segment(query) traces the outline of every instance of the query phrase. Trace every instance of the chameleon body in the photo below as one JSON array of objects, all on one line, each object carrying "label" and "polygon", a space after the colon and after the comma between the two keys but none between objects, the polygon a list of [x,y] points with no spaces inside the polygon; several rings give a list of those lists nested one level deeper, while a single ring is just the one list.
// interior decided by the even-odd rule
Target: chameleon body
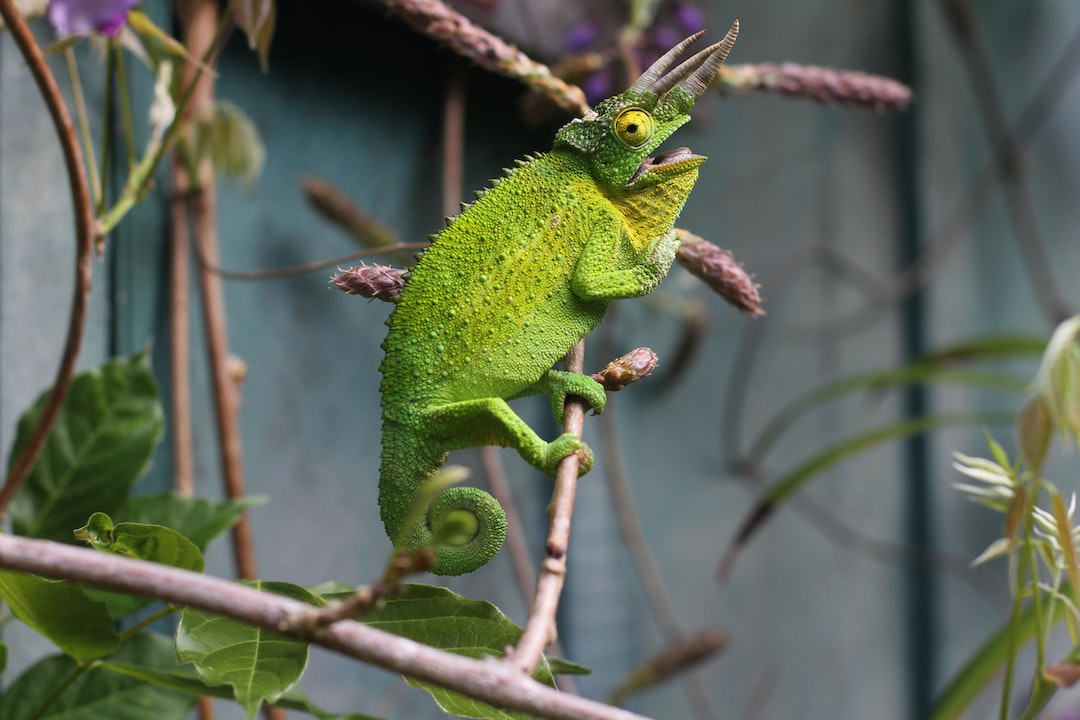
[{"label": "chameleon body", "polygon": [[451,449],[494,444],[514,448],[525,461],[552,477],[561,458],[580,451],[584,473],[591,464],[591,453],[572,433],[548,442],[542,440],[509,406],[506,400],[541,393],[549,395],[554,416],[561,423],[566,395],[581,396],[598,413],[606,404],[603,387],[588,376],[553,369],[553,365],[600,322],[611,300],[647,295],[666,276],[679,245],[672,227],[697,179],[698,168],[705,159],[682,147],[650,158],[649,154],[688,119],[691,108],[715,76],[737,35],[737,21],[723,40],[673,68],[674,62],[701,33],[674,47],[625,92],[599,103],[594,111],[560,129],[551,152],[521,161],[438,234],[410,274],[388,323],[381,387],[383,416],[379,500],[385,530],[399,549],[434,545],[436,574],[455,575],[477,570],[497,552],[506,534],[506,516],[492,496],[474,488],[451,487],[434,496],[422,521],[403,528],[419,488],[436,474]]}]

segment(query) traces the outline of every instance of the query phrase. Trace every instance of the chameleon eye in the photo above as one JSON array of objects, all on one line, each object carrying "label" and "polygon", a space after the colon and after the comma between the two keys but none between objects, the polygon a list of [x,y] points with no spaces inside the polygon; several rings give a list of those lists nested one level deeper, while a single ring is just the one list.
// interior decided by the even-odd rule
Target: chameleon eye
[{"label": "chameleon eye", "polygon": [[614,120],[614,130],[617,138],[626,145],[632,148],[640,147],[652,137],[654,130],[654,125],[652,117],[648,112],[638,108],[628,108],[619,113]]}]

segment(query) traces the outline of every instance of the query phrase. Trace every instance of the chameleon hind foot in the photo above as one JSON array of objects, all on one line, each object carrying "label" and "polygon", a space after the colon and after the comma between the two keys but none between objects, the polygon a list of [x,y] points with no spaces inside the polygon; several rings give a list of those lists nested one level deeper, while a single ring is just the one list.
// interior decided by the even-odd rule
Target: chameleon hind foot
[{"label": "chameleon hind foot", "polygon": [[577,452],[579,456],[578,477],[582,476],[592,468],[594,458],[592,450],[573,433],[564,433],[547,445],[545,456],[544,466],[539,468],[551,477],[555,476],[559,463],[566,457]]}]

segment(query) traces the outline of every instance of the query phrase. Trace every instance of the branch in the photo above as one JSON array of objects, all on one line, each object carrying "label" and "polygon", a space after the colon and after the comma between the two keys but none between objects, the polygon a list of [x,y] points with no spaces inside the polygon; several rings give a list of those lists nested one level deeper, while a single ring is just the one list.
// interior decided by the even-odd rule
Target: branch
[{"label": "branch", "polygon": [[73,124],[56,81],[26,23],[12,0],[0,0],[0,14],[15,40],[37,83],[54,123],[65,161],[75,217],[76,243],[75,285],[65,345],[56,377],[44,409],[20,455],[13,463],[0,494],[0,514],[6,508],[30,472],[49,435],[69,390],[85,327],[91,286],[94,218],[84,171],[85,167]]},{"label": "branch", "polygon": [[32,573],[46,577],[86,583],[114,591],[136,594],[215,613],[321,646],[362,661],[451,689],[501,708],[521,710],[544,717],[571,720],[642,720],[642,716],[572,695],[563,694],[520,674],[517,670],[494,660],[476,660],[439,650],[346,619],[310,632],[319,609],[301,602],[209,576],[116,555],[45,541],[0,534],[0,567]]},{"label": "branch", "polygon": [[520,81],[533,90],[542,93],[570,112],[580,115],[585,114],[589,108],[583,91],[575,85],[571,85],[555,76],[548,67],[533,60],[517,48],[473,23],[438,0],[379,0],[391,13],[398,16],[414,29],[440,42],[456,53],[471,60],[484,69]]},{"label": "branch", "polygon": [[[517,646],[505,659],[508,664],[528,676],[532,674],[546,646],[555,640],[555,617],[566,574],[568,544],[580,462],[579,453],[571,453],[560,462],[549,512],[551,516],[543,563],[533,603],[522,635]],[[565,406],[564,431],[582,437],[586,405],[584,400],[568,395]],[[584,365],[584,341],[580,341],[567,353],[565,365],[568,372],[582,373]]]}]

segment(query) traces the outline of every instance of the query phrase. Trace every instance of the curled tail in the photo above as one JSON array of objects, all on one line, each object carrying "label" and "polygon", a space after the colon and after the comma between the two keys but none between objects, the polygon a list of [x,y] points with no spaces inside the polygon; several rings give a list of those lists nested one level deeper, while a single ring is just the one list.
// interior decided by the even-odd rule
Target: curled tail
[{"label": "curled tail", "polygon": [[430,572],[440,575],[459,575],[471,572],[485,565],[499,550],[506,536],[507,524],[505,513],[501,506],[490,494],[473,487],[451,487],[437,494],[431,501],[423,520],[410,530],[402,527],[408,517],[418,490],[435,475],[446,459],[446,453],[429,448],[409,427],[384,420],[379,488],[379,501],[382,521],[388,535],[398,548],[407,549],[431,546],[435,549],[435,563]]}]

